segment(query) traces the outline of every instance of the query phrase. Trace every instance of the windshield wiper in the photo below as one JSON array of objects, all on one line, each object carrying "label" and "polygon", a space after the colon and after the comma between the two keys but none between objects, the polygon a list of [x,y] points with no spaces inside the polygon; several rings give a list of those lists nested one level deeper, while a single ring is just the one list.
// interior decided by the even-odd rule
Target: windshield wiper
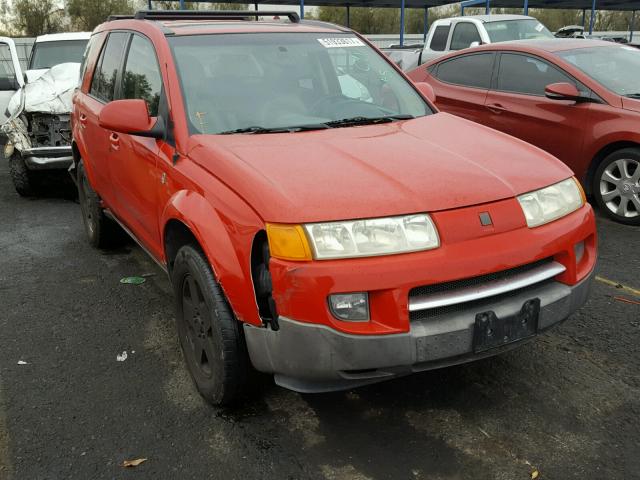
[{"label": "windshield wiper", "polygon": [[625,96],[636,99],[640,99],[640,93],[628,93],[630,94],[625,94]]},{"label": "windshield wiper", "polygon": [[238,134],[255,134],[278,133],[293,133],[303,131],[326,129],[329,128],[327,124],[321,123],[313,124],[297,126],[283,127],[273,127],[251,126],[220,132],[221,135]]},{"label": "windshield wiper", "polygon": [[325,122],[330,127],[336,127],[351,126],[373,124],[386,123],[401,120],[406,120],[415,118],[414,116],[406,114],[399,114],[395,115],[392,115],[380,117],[366,117],[360,116]]}]

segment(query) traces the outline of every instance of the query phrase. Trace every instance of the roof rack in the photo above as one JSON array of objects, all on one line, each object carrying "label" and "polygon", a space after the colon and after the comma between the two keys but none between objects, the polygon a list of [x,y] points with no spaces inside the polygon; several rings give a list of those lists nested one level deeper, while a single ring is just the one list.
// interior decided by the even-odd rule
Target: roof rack
[{"label": "roof rack", "polygon": [[112,15],[108,17],[109,21],[113,20],[130,19],[161,20],[167,21],[176,20],[219,20],[226,19],[241,20],[250,17],[263,17],[284,16],[288,18],[291,23],[300,23],[300,18],[298,13],[289,11],[255,11],[243,10],[239,11],[211,10],[204,11],[176,10],[141,10],[132,15]]}]

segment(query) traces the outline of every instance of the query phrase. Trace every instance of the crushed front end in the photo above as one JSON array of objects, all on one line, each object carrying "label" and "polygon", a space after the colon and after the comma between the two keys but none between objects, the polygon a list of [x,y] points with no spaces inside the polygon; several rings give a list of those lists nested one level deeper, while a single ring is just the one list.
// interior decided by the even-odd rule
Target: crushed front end
[{"label": "crushed front end", "polygon": [[7,138],[4,150],[4,156],[9,162],[11,177],[18,193],[25,196],[34,195],[39,178],[39,171],[66,170],[72,165],[71,130],[70,120],[71,96],[77,84],[79,76],[79,63],[67,63],[54,66],[35,81],[27,84],[13,96],[8,106],[9,118],[0,128]]}]

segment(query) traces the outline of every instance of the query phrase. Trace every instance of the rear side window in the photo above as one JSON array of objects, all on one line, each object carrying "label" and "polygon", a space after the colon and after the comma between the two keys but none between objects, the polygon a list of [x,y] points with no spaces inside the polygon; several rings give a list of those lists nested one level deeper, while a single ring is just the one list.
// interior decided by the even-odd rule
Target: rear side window
[{"label": "rear side window", "polygon": [[438,66],[436,77],[443,82],[476,88],[489,89],[492,76],[494,53],[481,53],[461,56],[441,63]]},{"label": "rear side window", "polygon": [[430,45],[430,49],[436,51],[443,51],[445,50],[448,37],[450,29],[450,25],[442,25],[436,27]]},{"label": "rear side window", "polygon": [[101,53],[92,82],[90,90],[91,95],[105,102],[111,102],[114,98],[116,85],[122,61],[122,57],[125,50],[129,34],[121,32],[116,32],[109,35],[106,44]]},{"label": "rear side window", "polygon": [[80,71],[80,78],[82,82],[86,73],[87,67],[88,59],[94,49],[100,44],[99,40],[102,38],[100,34],[95,34],[97,35],[92,35],[85,49],[81,64]]},{"label": "rear side window", "polygon": [[453,32],[450,49],[453,50],[459,50],[469,48],[472,43],[475,42],[481,43],[481,39],[477,28],[473,23],[467,22],[461,22],[456,25]]},{"label": "rear side window", "polygon": [[152,44],[149,40],[138,35],[134,35],[130,45],[123,77],[123,83],[122,98],[129,99],[142,99],[146,101],[148,106],[150,115],[157,116],[162,86],[160,71],[156,57],[155,50]]},{"label": "rear side window", "polygon": [[559,70],[548,63],[539,59],[525,55],[505,53],[501,55],[500,66],[497,82],[496,89],[500,91],[514,92],[523,94],[544,96],[545,92],[545,87],[550,84],[560,82],[577,83]]}]

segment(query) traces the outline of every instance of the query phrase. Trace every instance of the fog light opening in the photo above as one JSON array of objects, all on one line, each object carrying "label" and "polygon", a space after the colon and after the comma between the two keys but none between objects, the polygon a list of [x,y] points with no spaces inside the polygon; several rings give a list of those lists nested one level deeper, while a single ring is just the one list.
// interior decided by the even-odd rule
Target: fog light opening
[{"label": "fog light opening", "polygon": [[343,321],[362,322],[369,321],[369,308],[368,293],[364,292],[340,294],[333,294],[328,297],[328,301],[331,313],[338,319]]},{"label": "fog light opening", "polygon": [[584,256],[585,249],[585,245],[584,241],[583,241],[576,243],[574,246],[574,250],[576,262],[577,266],[581,261]]}]

